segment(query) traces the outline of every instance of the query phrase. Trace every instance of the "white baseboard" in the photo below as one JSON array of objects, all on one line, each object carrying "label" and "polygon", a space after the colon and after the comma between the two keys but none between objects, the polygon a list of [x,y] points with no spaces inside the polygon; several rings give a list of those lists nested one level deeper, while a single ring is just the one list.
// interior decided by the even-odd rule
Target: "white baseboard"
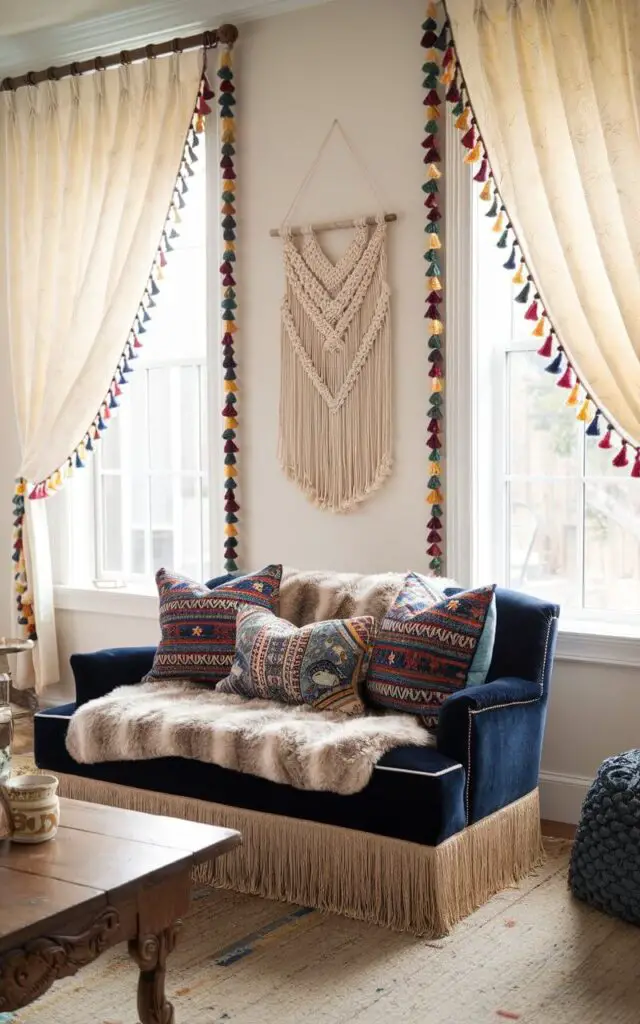
[{"label": "white baseboard", "polygon": [[593,780],[589,777],[569,775],[546,771],[541,771],[540,776],[541,813],[542,819],[573,824],[578,822],[583,801]]}]

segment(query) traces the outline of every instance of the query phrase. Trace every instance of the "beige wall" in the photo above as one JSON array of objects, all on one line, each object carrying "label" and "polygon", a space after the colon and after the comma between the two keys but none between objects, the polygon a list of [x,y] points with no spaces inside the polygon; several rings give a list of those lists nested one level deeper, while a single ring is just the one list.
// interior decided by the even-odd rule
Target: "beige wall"
[{"label": "beige wall", "polygon": [[[343,0],[339,2],[243,26],[238,56],[239,120],[239,322],[242,512],[241,537],[243,565],[254,566],[275,560],[303,567],[325,567],[346,570],[424,569],[426,451],[423,442],[428,389],[423,315],[423,217],[420,137],[422,128],[420,27],[424,5],[423,0]],[[373,174],[386,204],[400,219],[389,228],[389,259],[393,309],[395,466],[393,476],[360,510],[346,517],[317,511],[281,472],[276,459],[279,381],[279,307],[283,284],[278,241],[269,237],[269,228],[279,223],[335,115]],[[543,762],[546,815],[574,820],[584,791],[584,778],[592,776],[602,757],[637,743],[640,699],[637,670],[563,661],[557,664]],[[339,146],[331,147],[315,185],[296,213],[296,221],[373,212],[374,200]],[[62,659],[75,650],[156,641],[157,625],[153,620],[64,611],[58,615]],[[0,476],[2,508],[7,510],[16,459],[7,385],[6,348],[0,350]],[[0,516],[0,550],[8,551],[10,522],[7,514]],[[1,622],[7,622],[7,587],[0,587]],[[346,237],[335,233],[331,244],[345,245]]]}]

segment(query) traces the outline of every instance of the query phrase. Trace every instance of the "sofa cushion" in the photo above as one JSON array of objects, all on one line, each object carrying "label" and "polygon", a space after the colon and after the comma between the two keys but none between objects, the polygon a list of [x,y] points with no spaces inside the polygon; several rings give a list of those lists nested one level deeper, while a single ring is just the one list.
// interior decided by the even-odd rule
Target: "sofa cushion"
[{"label": "sofa cushion", "polygon": [[37,713],[34,720],[34,743],[36,764],[42,769],[145,790],[156,791],[248,809],[340,826],[427,845],[436,845],[465,827],[464,789],[465,773],[461,764],[439,753],[432,747],[407,746],[395,748],[380,759],[367,786],[356,794],[345,796],[327,792],[310,792],[191,759],[168,757],[136,762],[120,761],[88,765],[75,763],[66,749],[65,741],[69,720],[76,707],[71,704]]},{"label": "sofa cushion", "polygon": [[370,616],[314,623],[298,628],[268,611],[248,605],[240,605],[237,616],[235,657],[228,677],[220,682],[217,689],[221,692],[284,702],[288,704],[308,704],[318,710],[338,711],[348,714],[362,714],[365,710],[361,695],[369,667],[375,630],[374,619]]},{"label": "sofa cushion", "polygon": [[240,602],[277,610],[282,566],[270,564],[261,572],[228,581],[212,590],[207,586],[162,568],[156,575],[159,597],[161,637],[151,669],[145,679],[171,678],[190,679],[203,684],[214,685],[228,674],[232,665],[235,648],[236,613]]},{"label": "sofa cushion", "polygon": [[[476,684],[486,678],[492,654],[495,613],[494,585],[460,593],[435,603],[432,590],[418,574],[409,573],[395,602],[383,619],[375,641],[370,670],[366,685],[366,693],[372,705],[420,715],[428,728],[436,727],[441,706],[450,694],[467,685],[471,678]],[[482,640],[486,629],[491,634]],[[493,619],[490,614],[493,605]]]}]

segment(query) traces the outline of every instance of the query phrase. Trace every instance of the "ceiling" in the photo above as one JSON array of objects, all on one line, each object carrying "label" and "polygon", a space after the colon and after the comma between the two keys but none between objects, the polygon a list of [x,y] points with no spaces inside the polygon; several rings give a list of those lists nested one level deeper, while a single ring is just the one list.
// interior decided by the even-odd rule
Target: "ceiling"
[{"label": "ceiling", "polygon": [[244,21],[332,0],[148,0],[147,4],[136,0],[22,0],[0,0],[0,78],[117,50],[146,44],[152,41],[215,27],[225,21]]}]

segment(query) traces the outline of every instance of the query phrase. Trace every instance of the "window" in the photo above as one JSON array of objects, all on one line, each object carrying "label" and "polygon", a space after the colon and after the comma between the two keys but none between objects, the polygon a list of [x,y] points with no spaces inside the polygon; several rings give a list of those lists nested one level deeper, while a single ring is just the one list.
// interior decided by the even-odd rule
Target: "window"
[{"label": "window", "polygon": [[545,373],[546,362],[536,352],[543,340],[530,336],[534,325],[522,318],[526,307],[513,302],[517,288],[510,282],[513,274],[502,268],[511,250],[496,249],[496,238],[485,215],[487,208],[474,191],[471,205],[474,241],[474,280],[477,429],[478,543],[483,572],[507,586],[561,603],[564,617],[637,622],[640,611],[640,490],[635,479],[611,466],[612,452],[599,449],[597,443],[585,436],[584,425],[575,418],[580,407],[565,408],[571,391],[555,386],[558,378]]},{"label": "window", "polygon": [[[211,374],[207,372],[208,333],[207,301],[208,287],[205,135],[201,136],[186,201],[174,236],[151,318],[144,325],[141,342],[116,415],[112,416],[86,472],[77,474],[65,490],[66,513],[72,522],[73,542],[59,552],[54,550],[55,580],[72,585],[152,585],[155,571],[162,565],[201,580],[210,576],[211,536],[209,509],[209,469],[222,461],[210,440],[207,418]],[[54,536],[59,539],[62,510],[53,509]]]}]

